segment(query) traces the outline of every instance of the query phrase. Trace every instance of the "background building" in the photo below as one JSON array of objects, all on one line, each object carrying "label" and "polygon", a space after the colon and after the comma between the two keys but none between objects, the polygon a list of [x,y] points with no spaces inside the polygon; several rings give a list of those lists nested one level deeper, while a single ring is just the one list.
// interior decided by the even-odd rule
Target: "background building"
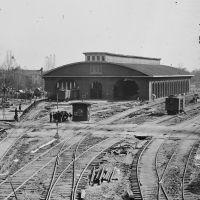
[{"label": "background building", "polygon": [[42,78],[42,74],[43,72],[42,68],[39,70],[28,70],[22,69],[22,73],[30,79],[31,83],[31,84],[33,88],[42,87],[42,80],[43,82]]},{"label": "background building", "polygon": [[174,94],[188,93],[190,88],[190,80],[192,76],[188,73],[179,69],[164,65],[160,65],[160,58],[153,58],[115,54],[103,52],[89,52],[85,53],[85,61],[81,62],[73,63],[56,68],[47,72],[43,76],[45,83],[45,89],[47,92],[49,98],[55,98],[58,93],[60,99],[75,99],[79,98],[94,99],[109,99],[128,100],[140,98],[146,100],[151,100],[154,93],[156,98],[160,98]]}]

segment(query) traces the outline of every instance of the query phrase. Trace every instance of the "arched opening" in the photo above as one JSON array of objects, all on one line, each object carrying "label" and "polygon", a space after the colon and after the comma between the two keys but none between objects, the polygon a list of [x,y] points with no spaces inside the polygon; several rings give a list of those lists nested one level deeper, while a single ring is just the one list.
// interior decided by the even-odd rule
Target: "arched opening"
[{"label": "arched opening", "polygon": [[99,82],[96,81],[92,83],[90,89],[90,98],[93,99],[101,99],[102,97],[102,84]]},{"label": "arched opening", "polygon": [[118,81],[114,86],[114,99],[122,100],[126,100],[135,99],[138,97],[138,90],[139,88],[135,81],[131,80],[120,80],[122,81]]},{"label": "arched opening", "polygon": [[79,86],[75,80],[68,80],[64,79],[57,82],[56,87],[57,87],[56,89],[58,93],[59,97],[60,100],[71,99],[79,99],[80,95],[79,94]]}]

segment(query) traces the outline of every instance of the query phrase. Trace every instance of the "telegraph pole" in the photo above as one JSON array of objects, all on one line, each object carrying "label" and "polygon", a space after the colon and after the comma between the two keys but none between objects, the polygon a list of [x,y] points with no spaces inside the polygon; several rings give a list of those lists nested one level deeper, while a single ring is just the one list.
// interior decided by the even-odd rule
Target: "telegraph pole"
[{"label": "telegraph pole", "polygon": [[56,133],[54,137],[57,139],[59,139],[58,128],[58,122],[59,124],[58,117],[59,119],[58,114],[58,95],[59,87],[59,83],[57,83],[56,88],[56,93],[57,107],[57,116],[56,123],[57,129]]},{"label": "telegraph pole", "polygon": [[59,86],[59,82],[57,82],[56,89],[56,94],[57,106],[57,111],[58,109],[58,96]]}]

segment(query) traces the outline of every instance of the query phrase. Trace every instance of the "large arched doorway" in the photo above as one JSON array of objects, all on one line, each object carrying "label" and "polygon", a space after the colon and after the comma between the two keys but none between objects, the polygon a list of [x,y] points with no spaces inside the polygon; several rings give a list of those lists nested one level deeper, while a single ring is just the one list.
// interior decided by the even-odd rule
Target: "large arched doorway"
[{"label": "large arched doorway", "polygon": [[101,83],[96,81],[97,82],[93,82],[91,85],[90,90],[90,98],[93,99],[101,99],[102,97],[102,84]]},{"label": "large arched doorway", "polygon": [[123,100],[125,100],[136,99],[138,95],[138,90],[139,88],[135,81],[131,80],[128,80],[124,79],[126,80],[121,80],[117,82],[114,86],[114,99]]}]

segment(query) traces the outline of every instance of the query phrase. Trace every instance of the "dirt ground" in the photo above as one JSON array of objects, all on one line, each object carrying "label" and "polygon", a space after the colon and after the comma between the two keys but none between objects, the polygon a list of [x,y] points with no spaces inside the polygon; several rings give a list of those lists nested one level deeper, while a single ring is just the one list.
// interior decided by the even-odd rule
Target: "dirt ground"
[{"label": "dirt ground", "polygon": [[[19,117],[23,110],[25,110],[33,101],[34,100],[30,101],[32,100],[16,99],[8,99],[7,101],[7,105],[4,109],[1,105],[0,108],[0,120],[14,120],[14,112],[16,108],[19,112]],[[21,105],[21,112],[19,109],[19,105]]]},{"label": "dirt ground", "polygon": [[[169,118],[173,116],[167,116],[164,109],[164,105],[150,108],[126,115],[118,120],[117,115],[127,111],[127,110],[140,107],[140,103],[135,101],[111,102],[105,101],[89,101],[91,104],[91,118],[89,122],[74,122],[70,120],[57,125],[49,122],[49,112],[56,110],[56,102],[42,102],[28,113],[22,121],[14,124],[10,123],[1,122],[1,128],[7,128],[7,134],[1,132],[0,143],[2,149],[0,157],[6,156],[0,160],[0,182],[1,182],[28,163],[48,149],[52,146],[56,144],[55,136],[57,132],[61,140],[78,132],[83,134],[89,130],[95,136],[108,136],[123,137],[124,141],[106,152],[106,153],[101,159],[104,161],[95,169],[98,170],[112,171],[115,175],[109,181],[105,180],[100,184],[88,184],[85,190],[86,194],[84,198],[88,200],[97,199],[114,199],[119,200],[131,198],[132,194],[131,189],[131,166],[135,155],[139,147],[145,140],[138,140],[136,136],[146,136],[156,138],[162,138],[166,140],[172,138],[199,140],[200,126],[200,107],[198,106],[191,111],[179,115],[174,118]],[[199,187],[200,183],[200,150],[198,150],[194,156],[195,161],[191,168],[191,183],[188,187],[191,192],[198,196],[200,193]],[[172,149],[176,147],[176,142],[169,140],[163,148],[163,153],[168,148],[166,155],[160,158],[165,162]],[[59,110],[65,110],[68,112],[72,112],[71,102],[59,103]],[[97,122],[108,119],[116,115],[116,121],[114,118],[107,124],[103,125]],[[171,177],[178,172],[175,170],[171,170]],[[163,168],[162,163],[159,165],[161,172]],[[164,124],[159,122],[165,120]],[[8,140],[4,138],[8,135]],[[14,144],[14,147],[8,148]]]}]

